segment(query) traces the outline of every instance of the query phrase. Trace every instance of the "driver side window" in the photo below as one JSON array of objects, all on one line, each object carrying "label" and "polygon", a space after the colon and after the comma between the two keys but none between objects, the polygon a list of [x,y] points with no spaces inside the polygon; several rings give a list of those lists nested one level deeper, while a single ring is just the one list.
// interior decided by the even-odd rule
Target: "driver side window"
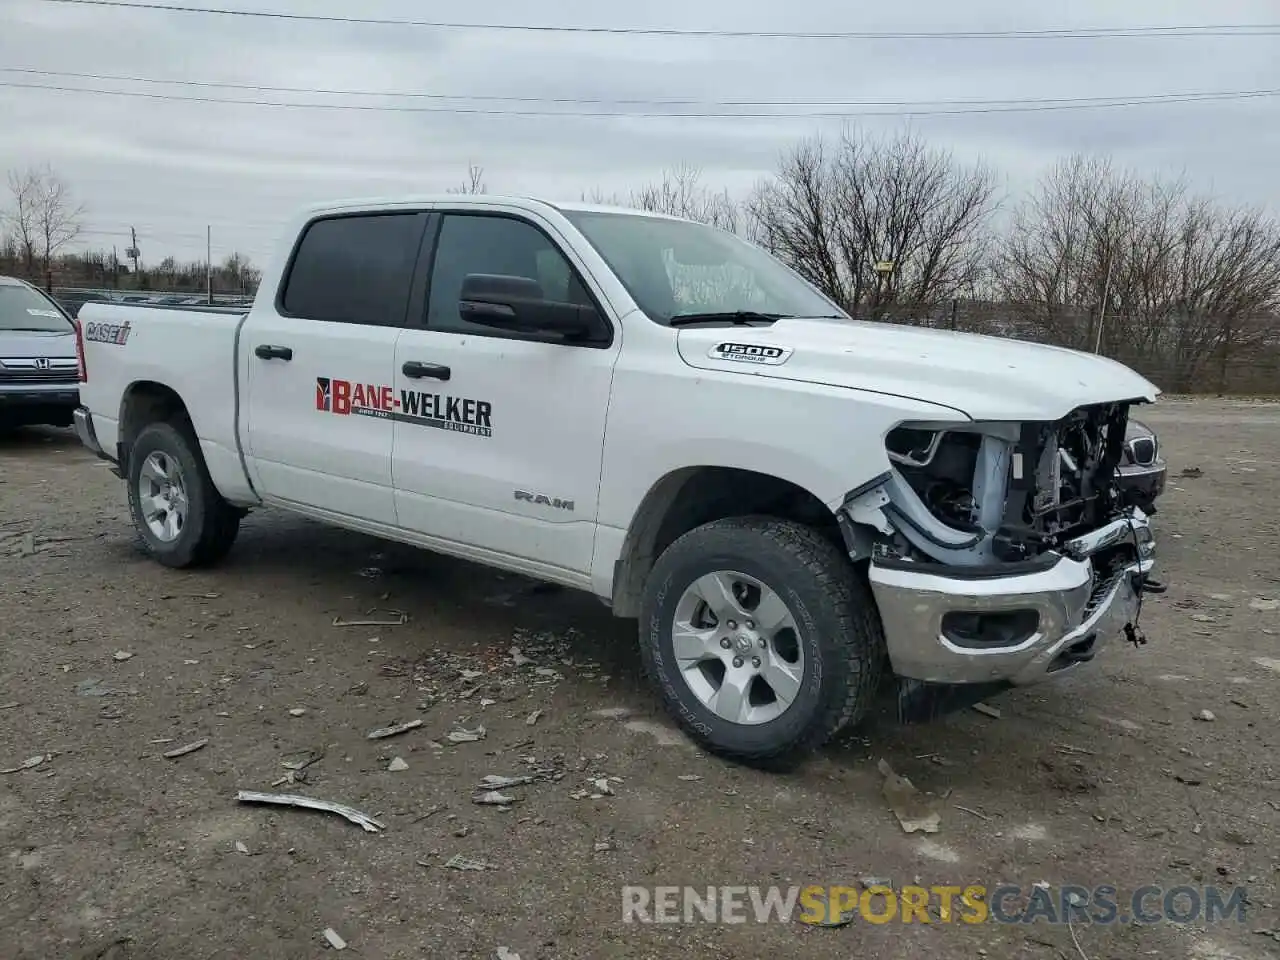
[{"label": "driver side window", "polygon": [[545,234],[527,222],[507,216],[447,214],[443,219],[437,242],[430,284],[426,323],[428,329],[495,336],[494,328],[468,322],[459,315],[459,301],[464,279],[468,274],[488,274],[520,277],[536,282],[546,300],[590,306],[593,302],[569,262]]}]

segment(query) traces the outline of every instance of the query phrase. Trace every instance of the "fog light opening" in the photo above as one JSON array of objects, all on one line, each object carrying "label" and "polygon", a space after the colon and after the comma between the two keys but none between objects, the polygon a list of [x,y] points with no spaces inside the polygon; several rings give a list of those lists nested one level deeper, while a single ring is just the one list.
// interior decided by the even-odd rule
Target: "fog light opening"
[{"label": "fog light opening", "polygon": [[955,646],[970,649],[997,649],[1018,646],[1033,637],[1039,629],[1040,617],[1038,611],[1028,609],[986,613],[963,611],[951,611],[943,616],[941,626],[942,635]]}]

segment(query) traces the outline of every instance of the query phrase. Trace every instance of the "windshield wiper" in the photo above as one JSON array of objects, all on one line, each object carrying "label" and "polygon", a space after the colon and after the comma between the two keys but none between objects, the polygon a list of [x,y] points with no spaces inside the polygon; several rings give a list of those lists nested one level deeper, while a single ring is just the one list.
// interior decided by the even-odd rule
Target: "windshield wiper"
[{"label": "windshield wiper", "polygon": [[[4,331],[13,332],[37,332],[58,333],[63,332],[61,328],[54,329],[46,327],[0,327],[0,332]],[[67,330],[68,334],[73,331]]]},{"label": "windshield wiper", "polygon": [[734,325],[748,326],[756,322],[765,322],[772,323],[788,317],[788,315],[739,310],[741,311],[690,313],[674,315],[667,323],[672,327],[679,327],[702,323],[721,322],[728,322]]}]

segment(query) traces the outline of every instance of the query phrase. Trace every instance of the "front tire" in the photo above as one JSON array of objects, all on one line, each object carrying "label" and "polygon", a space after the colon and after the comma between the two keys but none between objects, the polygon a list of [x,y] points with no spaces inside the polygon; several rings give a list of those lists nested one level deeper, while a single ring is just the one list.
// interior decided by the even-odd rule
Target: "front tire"
[{"label": "front tire", "polygon": [[873,702],[887,659],[881,625],[870,590],[838,548],[811,527],[770,517],[728,518],[699,527],[676,540],[658,559],[647,581],[640,619],[641,657],[671,716],[688,735],[712,753],[734,760],[759,764],[798,761],[847,725],[861,720]]},{"label": "front tire", "polygon": [[147,552],[160,563],[175,568],[195,567],[215,563],[228,553],[237,535],[242,514],[223,499],[212,482],[193,432],[187,422],[154,422],[140,432],[131,449],[128,473],[129,506],[134,525]]}]

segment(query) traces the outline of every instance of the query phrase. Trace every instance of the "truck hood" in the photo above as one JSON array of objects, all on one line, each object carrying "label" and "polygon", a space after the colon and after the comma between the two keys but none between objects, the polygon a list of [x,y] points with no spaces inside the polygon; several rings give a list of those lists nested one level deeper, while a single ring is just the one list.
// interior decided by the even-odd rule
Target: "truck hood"
[{"label": "truck hood", "polygon": [[1056,421],[1082,405],[1126,400],[1154,401],[1161,390],[1125,365],[1093,354],[1004,338],[875,322],[800,318],[781,320],[769,327],[692,327],[679,330],[677,344],[682,359],[694,368],[851,388],[928,402],[957,409],[975,420]]},{"label": "truck hood", "polygon": [[0,358],[72,358],[76,356],[75,340],[72,331],[58,332],[0,330]]}]

